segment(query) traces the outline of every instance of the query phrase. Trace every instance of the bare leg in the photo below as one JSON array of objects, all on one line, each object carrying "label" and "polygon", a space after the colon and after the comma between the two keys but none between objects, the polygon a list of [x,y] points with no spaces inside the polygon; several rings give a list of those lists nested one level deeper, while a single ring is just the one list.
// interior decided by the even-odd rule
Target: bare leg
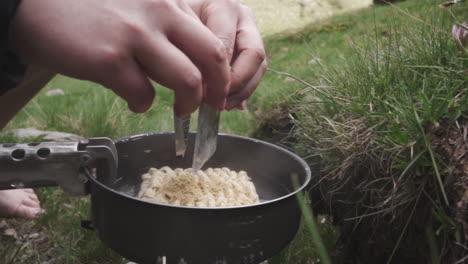
[{"label": "bare leg", "polygon": [[[47,83],[51,79],[55,76],[55,74],[45,70],[30,66],[23,82],[17,87],[0,97],[0,130],[30,101]],[[12,217],[35,218],[41,215],[45,212],[41,207],[37,196],[32,189],[19,189],[17,190],[8,190],[0,191],[0,217]]]}]

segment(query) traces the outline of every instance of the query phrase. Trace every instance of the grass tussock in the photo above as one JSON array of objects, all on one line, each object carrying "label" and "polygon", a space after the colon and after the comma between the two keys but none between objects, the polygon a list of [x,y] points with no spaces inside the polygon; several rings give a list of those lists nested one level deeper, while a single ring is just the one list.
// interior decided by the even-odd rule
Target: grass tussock
[{"label": "grass tussock", "polygon": [[[328,67],[323,65],[323,83],[318,87],[309,85],[301,94],[292,110],[297,116],[295,120],[297,129],[294,135],[298,142],[298,149],[306,156],[319,157],[322,174],[311,191],[319,193],[325,207],[343,227],[342,235],[345,246],[339,249],[345,252],[346,262],[355,262],[392,263],[397,260],[407,263],[419,263],[428,261],[450,263],[458,261],[468,254],[467,248],[460,245],[467,242],[468,234],[466,227],[466,202],[468,171],[466,167],[467,147],[466,127],[468,116],[467,76],[468,56],[459,53],[451,36],[451,27],[456,21],[437,10],[434,14],[427,14],[426,20],[414,19],[412,26],[391,24],[385,34],[379,34],[377,28],[365,45],[355,45],[355,54],[341,67]],[[453,11],[452,15],[467,13],[465,6]]]}]

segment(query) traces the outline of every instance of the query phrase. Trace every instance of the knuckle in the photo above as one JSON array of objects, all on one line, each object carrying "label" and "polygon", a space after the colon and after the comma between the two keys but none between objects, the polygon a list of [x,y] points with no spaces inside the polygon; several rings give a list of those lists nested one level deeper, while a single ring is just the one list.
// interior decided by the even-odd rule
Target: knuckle
[{"label": "knuckle", "polygon": [[128,31],[130,36],[134,36],[135,37],[144,35],[144,26],[134,21],[128,20],[124,21],[124,23],[123,21],[125,30],[127,33]]},{"label": "knuckle", "polygon": [[192,70],[193,71],[190,71],[186,74],[185,75],[182,80],[185,87],[188,89],[193,92],[197,92],[199,89],[201,92],[202,81],[202,77],[200,73],[200,72]]},{"label": "knuckle", "polygon": [[241,4],[240,5],[239,1],[235,0],[224,0],[225,6],[226,4],[229,8],[233,9],[231,8],[236,8],[240,6]]},{"label": "knuckle", "polygon": [[267,58],[266,60],[265,58],[260,67],[260,68],[262,72],[262,75],[264,75],[267,70],[268,64]]},{"label": "knuckle", "polygon": [[240,8],[243,13],[251,17],[255,16],[254,15],[253,10],[249,7],[245,5],[240,5]]},{"label": "knuckle", "polygon": [[97,59],[98,67],[104,70],[104,72],[110,72],[112,73],[124,71],[126,63],[128,59],[124,52],[116,48],[110,47],[108,47],[103,49],[99,52],[99,56]]},{"label": "knuckle", "polygon": [[223,63],[227,62],[228,58],[228,49],[225,44],[221,41],[215,46],[215,47],[212,52],[211,56],[213,60],[217,63]]},{"label": "knuckle", "polygon": [[224,51],[228,57],[229,58],[231,58],[233,55],[234,44],[231,39],[230,39],[226,37],[220,37],[222,36],[218,37],[223,44],[224,46]]},{"label": "knuckle", "polygon": [[174,1],[168,0],[150,0],[147,2],[147,6],[148,10],[163,11],[165,11],[172,10],[175,4]]},{"label": "knuckle", "polygon": [[251,48],[251,53],[257,61],[259,65],[260,64],[264,62],[262,61],[265,61],[266,56],[265,52],[263,48]]}]

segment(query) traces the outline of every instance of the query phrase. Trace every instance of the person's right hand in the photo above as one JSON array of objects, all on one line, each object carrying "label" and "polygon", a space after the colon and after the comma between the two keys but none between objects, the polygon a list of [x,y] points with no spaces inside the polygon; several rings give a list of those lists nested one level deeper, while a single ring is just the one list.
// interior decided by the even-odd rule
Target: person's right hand
[{"label": "person's right hand", "polygon": [[79,0],[22,0],[12,24],[12,32],[10,48],[26,62],[36,64],[71,77],[93,81],[108,87],[128,102],[130,109],[136,112],[144,112],[151,106],[155,93],[147,75],[158,83],[175,91],[175,113],[181,118],[185,117],[195,110],[202,101],[206,87],[210,87],[210,105],[220,110],[224,110],[230,86],[230,70],[229,61],[225,45],[204,25],[184,0]]}]

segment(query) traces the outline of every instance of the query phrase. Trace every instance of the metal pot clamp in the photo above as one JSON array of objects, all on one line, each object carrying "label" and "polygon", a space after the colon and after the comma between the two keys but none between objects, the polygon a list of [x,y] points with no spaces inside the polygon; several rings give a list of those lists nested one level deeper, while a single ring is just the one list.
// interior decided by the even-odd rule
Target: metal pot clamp
[{"label": "metal pot clamp", "polygon": [[117,151],[113,141],[108,138],[91,138],[78,142],[61,142],[19,143],[0,144],[0,189],[30,188],[52,186],[60,186],[67,194],[76,196],[87,194],[86,185],[88,179],[84,171],[86,169],[95,169],[101,173],[111,176],[112,179],[116,180],[117,174],[118,160]]}]

